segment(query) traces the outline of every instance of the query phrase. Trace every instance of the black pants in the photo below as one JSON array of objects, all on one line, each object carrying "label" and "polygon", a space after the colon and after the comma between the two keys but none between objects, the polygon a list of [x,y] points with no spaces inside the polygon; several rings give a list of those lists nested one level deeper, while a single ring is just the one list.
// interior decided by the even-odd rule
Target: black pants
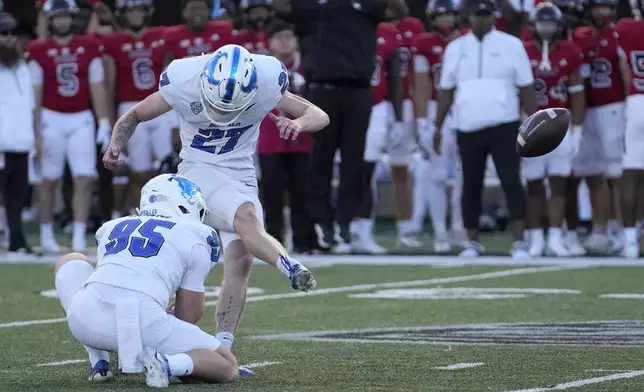
[{"label": "black pants", "polygon": [[259,154],[260,165],[262,172],[262,203],[264,208],[265,222],[267,232],[278,240],[282,240],[284,236],[284,226],[283,211],[285,190],[288,190],[291,221],[293,232],[293,247],[298,250],[303,251],[311,250],[313,243],[313,226],[306,207],[306,182],[309,163],[309,154],[299,153],[284,153],[280,154]]},{"label": "black pants", "polygon": [[313,144],[308,181],[308,205],[311,216],[315,222],[329,226],[334,220],[334,212],[330,202],[333,161],[336,150],[340,149],[342,161],[340,165],[340,180],[335,220],[342,228],[347,228],[352,219],[358,216],[361,207],[363,162],[366,135],[372,106],[372,96],[370,88],[341,87],[313,84],[308,86],[307,98],[327,113],[330,118],[330,124],[324,129],[313,134]]},{"label": "black pants", "polygon": [[520,159],[516,152],[516,140],[519,126],[519,122],[512,122],[474,132],[457,132],[457,142],[462,163],[463,179],[463,184],[461,205],[465,227],[469,229],[477,229],[481,212],[481,204],[482,192],[488,154],[492,156],[505,196],[511,220],[524,220],[526,206],[525,195],[520,176]]},{"label": "black pants", "polygon": [[10,251],[15,251],[21,248],[28,248],[24,235],[22,223],[22,211],[27,199],[29,191],[28,170],[29,152],[19,153],[8,152],[3,154],[5,155],[5,165],[4,169],[0,171],[0,189],[4,198],[8,227],[10,233],[9,248]]}]

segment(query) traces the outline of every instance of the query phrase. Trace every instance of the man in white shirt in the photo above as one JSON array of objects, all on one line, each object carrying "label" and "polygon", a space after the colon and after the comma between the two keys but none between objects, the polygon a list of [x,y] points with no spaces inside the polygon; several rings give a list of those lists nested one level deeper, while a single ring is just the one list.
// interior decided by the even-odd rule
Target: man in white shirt
[{"label": "man in white shirt", "polygon": [[34,99],[30,78],[29,70],[23,59],[24,55],[17,34],[17,21],[8,13],[0,12],[0,85],[2,89],[0,96],[0,191],[4,197],[8,228],[10,233],[9,250],[12,259],[21,255],[32,253],[25,240],[22,226],[21,213],[28,196],[28,182],[29,154],[34,148],[35,140],[33,122]]},{"label": "man in white shirt", "polygon": [[465,0],[463,9],[467,13],[471,29],[469,33],[453,41],[447,46],[443,59],[435,124],[434,149],[440,151],[441,129],[451,107],[454,112],[455,127],[457,131],[457,141],[463,169],[463,186],[462,207],[465,225],[471,242],[469,247],[462,252],[462,256],[477,257],[484,251],[478,240],[478,222],[481,211],[481,196],[487,156],[492,155],[506,197],[515,241],[510,251],[513,258],[526,258],[530,256],[523,240],[525,208],[525,196],[520,177],[520,161],[515,152],[516,137],[520,123],[520,101],[527,115],[536,112],[536,98],[531,67],[526,51],[519,39],[494,29],[494,13],[497,5],[491,0]]}]

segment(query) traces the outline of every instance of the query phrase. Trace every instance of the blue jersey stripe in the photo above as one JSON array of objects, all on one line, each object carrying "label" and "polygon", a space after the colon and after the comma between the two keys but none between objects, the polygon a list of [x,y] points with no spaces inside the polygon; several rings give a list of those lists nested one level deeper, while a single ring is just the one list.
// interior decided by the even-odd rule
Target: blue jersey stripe
[{"label": "blue jersey stripe", "polygon": [[235,87],[237,80],[236,81],[237,76],[237,72],[240,59],[241,52],[239,47],[235,46],[233,50],[233,57],[232,57],[230,74],[225,87],[225,93],[223,99],[224,102],[228,102],[232,101]]}]

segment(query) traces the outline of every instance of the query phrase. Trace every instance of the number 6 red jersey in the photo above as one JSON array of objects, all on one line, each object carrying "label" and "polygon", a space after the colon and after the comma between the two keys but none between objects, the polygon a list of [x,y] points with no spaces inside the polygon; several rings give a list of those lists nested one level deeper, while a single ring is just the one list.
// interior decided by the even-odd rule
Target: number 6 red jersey
[{"label": "number 6 red jersey", "polygon": [[141,37],[137,38],[126,32],[120,32],[104,37],[104,53],[114,60],[116,71],[116,98],[118,103],[127,102],[137,102],[143,100],[157,90],[164,59],[163,44],[163,28],[147,28]]},{"label": "number 6 red jersey", "polygon": [[43,80],[31,80],[35,85],[42,81],[43,91],[43,107],[60,113],[75,113],[90,110],[90,66],[94,60],[98,61],[102,70],[101,56],[102,50],[100,42],[91,36],[76,36],[66,45],[60,45],[51,39],[47,39],[32,41],[27,45],[27,58],[32,69],[32,76],[34,67]]}]

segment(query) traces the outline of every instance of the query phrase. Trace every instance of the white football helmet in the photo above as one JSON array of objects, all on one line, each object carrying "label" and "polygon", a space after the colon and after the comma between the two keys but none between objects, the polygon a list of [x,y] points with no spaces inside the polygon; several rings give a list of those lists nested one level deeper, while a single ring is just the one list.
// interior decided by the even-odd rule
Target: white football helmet
[{"label": "white football helmet", "polygon": [[200,86],[201,103],[208,118],[217,125],[226,125],[236,120],[251,102],[257,91],[257,71],[252,61],[250,53],[242,46],[229,44],[222,47],[215,52],[205,66],[201,75]]},{"label": "white football helmet", "polygon": [[142,189],[139,210],[139,215],[152,216],[164,216],[176,219],[185,219],[203,222],[204,219],[208,212],[205,200],[199,187],[185,177],[174,174],[162,174],[152,179],[146,183]]}]

